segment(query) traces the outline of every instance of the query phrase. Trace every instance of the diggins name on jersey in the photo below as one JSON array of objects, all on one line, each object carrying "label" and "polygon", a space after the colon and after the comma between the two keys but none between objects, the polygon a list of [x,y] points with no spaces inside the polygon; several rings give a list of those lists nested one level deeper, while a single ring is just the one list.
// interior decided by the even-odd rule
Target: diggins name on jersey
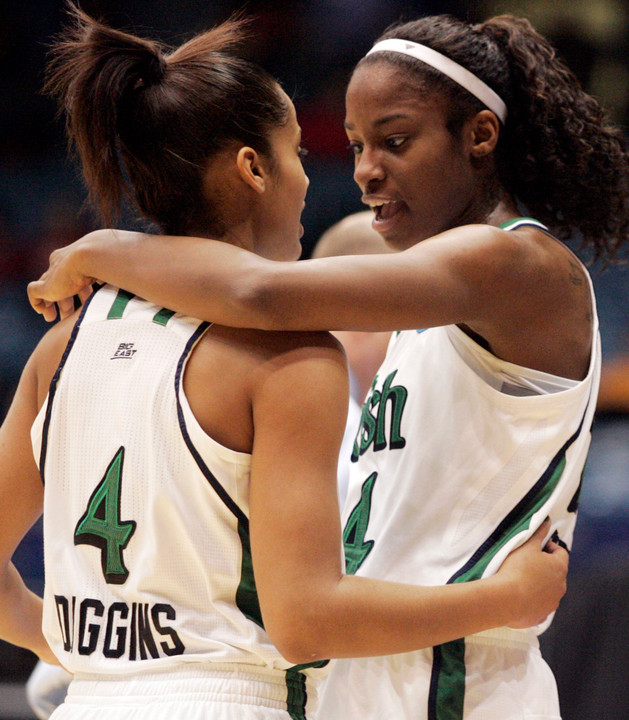
[{"label": "diggins name on jersey", "polygon": [[68,598],[62,595],[54,595],[65,652],[77,651],[79,655],[88,656],[97,651],[107,658],[116,659],[123,657],[131,661],[184,654],[185,646],[171,623],[176,622],[176,612],[172,605],[164,603],[135,603],[115,602],[107,607],[98,599],[84,598],[77,603],[77,597]]}]

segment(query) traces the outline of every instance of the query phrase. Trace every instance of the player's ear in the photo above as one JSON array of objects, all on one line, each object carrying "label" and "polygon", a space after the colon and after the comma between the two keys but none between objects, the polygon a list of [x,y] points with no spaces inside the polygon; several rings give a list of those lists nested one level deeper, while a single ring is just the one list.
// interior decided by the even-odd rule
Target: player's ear
[{"label": "player's ear", "polygon": [[472,120],[470,129],[471,147],[471,154],[473,158],[479,159],[490,155],[495,149],[498,142],[500,131],[500,124],[496,115],[491,110],[481,110]]},{"label": "player's ear", "polygon": [[242,146],[237,154],[236,165],[241,179],[257,193],[263,193],[266,188],[268,174],[262,158],[254,149],[248,146]]}]

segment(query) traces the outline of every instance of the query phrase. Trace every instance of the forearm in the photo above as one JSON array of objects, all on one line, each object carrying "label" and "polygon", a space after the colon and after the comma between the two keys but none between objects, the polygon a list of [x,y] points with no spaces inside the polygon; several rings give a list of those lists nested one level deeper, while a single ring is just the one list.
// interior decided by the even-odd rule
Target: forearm
[{"label": "forearm", "polygon": [[[513,587],[498,578],[446,586],[422,587],[392,584],[364,578],[345,576],[339,587],[339,593],[346,596],[341,600],[342,613],[353,606],[353,620],[343,627],[351,627],[349,637],[341,632],[329,641],[339,644],[334,656],[370,655],[405,652],[431,646],[507,624],[515,619]],[[388,611],[391,619],[389,628],[382,621]],[[381,607],[374,607],[374,597],[380,598]],[[362,623],[356,614],[363,614]]]},{"label": "forearm", "polygon": [[[380,260],[372,256],[336,257],[296,262],[271,261],[225,242],[184,236],[169,238],[125,231],[100,230],[91,233],[74,245],[72,264],[79,274],[113,284],[164,307],[222,325],[270,330],[295,330],[302,331],[341,330],[385,331],[417,327],[416,277],[404,257],[384,256],[389,265],[389,274],[383,275]],[[425,317],[428,324],[439,324],[442,318]],[[433,293],[426,286],[426,297]]]},{"label": "forearm", "polygon": [[256,311],[255,297],[264,281],[264,272],[271,272],[273,264],[250,252],[220,241],[182,236],[165,239],[161,237],[126,231],[101,230],[91,233],[77,244],[72,261],[78,273],[123,288],[157,304],[185,314],[221,324],[237,327],[262,327],[265,323],[264,315]]},{"label": "forearm", "polygon": [[72,298],[94,279],[111,283],[170,309],[223,325],[270,330],[337,330],[386,331],[431,327],[476,320],[496,304],[495,288],[504,286],[503,275],[514,264],[512,254],[483,237],[471,243],[468,229],[458,229],[400,252],[381,255],[343,256],[296,262],[271,261],[228,243],[204,238],[154,236],[124,231],[96,230],[70,246],[53,252],[49,270],[38,280],[29,284],[29,297],[33,307],[51,321],[57,314],[51,303],[58,303],[64,317],[74,309]]},{"label": "forearm", "polygon": [[0,638],[9,643],[30,650],[48,662],[56,662],[44,638],[42,631],[42,599],[27,588],[13,564],[9,562],[0,576]]},{"label": "forearm", "polygon": [[511,623],[518,614],[516,607],[520,601],[515,587],[496,576],[489,579],[447,586],[421,587],[387,582],[352,576],[344,576],[333,591],[316,596],[303,604],[308,609],[287,628],[287,638],[274,638],[272,625],[269,632],[289,661],[301,663],[328,658],[378,656],[414,651]]}]

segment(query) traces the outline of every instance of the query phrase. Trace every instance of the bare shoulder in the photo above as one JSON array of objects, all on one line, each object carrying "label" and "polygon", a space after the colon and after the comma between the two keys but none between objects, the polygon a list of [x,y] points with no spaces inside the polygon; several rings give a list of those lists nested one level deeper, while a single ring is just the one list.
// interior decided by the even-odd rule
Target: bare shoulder
[{"label": "bare shoulder", "polygon": [[445,258],[444,264],[455,277],[466,284],[469,313],[463,325],[484,340],[495,355],[516,364],[573,379],[581,379],[587,371],[591,351],[593,312],[591,294],[586,269],[564,244],[540,228],[526,225],[510,231],[486,225],[471,225],[446,232],[426,242],[426,247],[434,243],[432,252]]},{"label": "bare shoulder", "polygon": [[207,433],[225,446],[241,452],[251,452],[253,445],[255,407],[262,396],[271,397],[270,403],[277,407],[290,399],[303,399],[307,392],[316,388],[324,405],[327,398],[346,392],[347,374],[344,352],[338,341],[327,332],[282,332],[242,329],[213,325],[205,334],[196,347],[188,363],[184,377],[184,389],[196,418]]},{"label": "bare shoulder", "polygon": [[[565,244],[540,228],[533,226],[525,226],[509,231],[489,225],[467,225],[444,232],[419,244],[407,252],[434,256],[440,260],[444,267],[460,271],[481,293],[493,298],[502,293],[512,295],[516,290],[523,293],[529,303],[557,300],[570,288],[588,288],[587,272],[582,264]],[[581,292],[578,297],[571,297],[570,302],[577,300],[589,305],[589,295]]]},{"label": "bare shoulder", "polygon": [[522,290],[528,290],[544,303],[551,303],[558,314],[576,307],[585,316],[587,308],[591,308],[591,296],[587,271],[583,264],[563,242],[542,229],[531,226],[523,226],[515,230],[507,232],[496,228],[496,242],[500,243],[504,253],[515,262],[512,275],[515,281],[521,284]]},{"label": "bare shoulder", "polygon": [[[323,392],[335,392],[335,379],[344,379],[347,371],[346,357],[342,345],[331,333],[316,331],[270,331],[231,329],[221,328],[216,331],[230,336],[246,371],[246,377],[244,385],[253,397],[258,386],[266,383],[272,374],[278,383],[285,382],[293,387],[320,384]],[[306,387],[301,387],[301,392],[305,391]]]},{"label": "bare shoulder", "polygon": [[206,340],[209,344],[219,340],[232,346],[235,352],[240,354],[251,362],[256,364],[289,354],[298,353],[302,356],[326,354],[332,357],[344,357],[344,352],[341,344],[331,333],[322,331],[275,331],[234,328],[215,325],[206,336]]},{"label": "bare shoulder", "polygon": [[58,322],[49,329],[42,338],[33,352],[25,371],[33,373],[37,383],[38,405],[43,404],[51,382],[64,354],[79,315],[80,309],[71,316]]}]

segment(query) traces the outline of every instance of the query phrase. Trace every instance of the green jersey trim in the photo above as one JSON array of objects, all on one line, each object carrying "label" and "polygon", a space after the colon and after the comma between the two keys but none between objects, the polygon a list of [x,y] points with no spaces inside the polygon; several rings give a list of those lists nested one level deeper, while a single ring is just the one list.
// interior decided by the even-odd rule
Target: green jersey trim
[{"label": "green jersey trim", "polygon": [[[118,319],[122,319],[125,311],[131,300],[137,296],[123,289],[119,289],[110,309],[107,316],[107,320]],[[152,319],[154,323],[164,326],[166,326],[169,320],[175,315],[175,311],[166,308],[162,308],[157,311]]]},{"label": "green jersey trim", "polygon": [[[535,484],[472,556],[469,561],[448,580],[448,584],[480,579],[490,562],[504,545],[517,534],[529,528],[532,517],[546,502],[557,486],[565,468],[567,451],[580,435],[585,417],[585,412],[578,428],[559,451]],[[465,679],[466,675],[464,646],[465,642],[463,638],[433,648],[433,663],[428,704],[428,720],[462,720],[465,691]]]},{"label": "green jersey trim", "polygon": [[155,315],[152,320],[155,324],[166,325],[170,319],[170,318],[174,316],[175,312],[165,308],[161,308]]},{"label": "green jersey trim", "polygon": [[287,701],[287,710],[289,715],[292,720],[306,720],[306,716],[305,712],[307,700],[306,679],[304,675],[293,667],[286,671]]},{"label": "green jersey trim", "polygon": [[120,288],[107,316],[107,319],[121,319],[128,304],[134,296],[134,294]]},{"label": "green jersey trim", "polygon": [[240,517],[238,520],[238,532],[242,548],[241,577],[236,593],[236,605],[245,616],[262,628],[264,628],[256,587],[253,569],[248,522],[244,522]]},{"label": "green jersey trim", "polygon": [[548,228],[542,223],[532,218],[526,217],[520,217],[505,222],[500,224],[498,228],[505,230],[513,230],[519,227],[527,225],[532,225],[549,232]]}]

